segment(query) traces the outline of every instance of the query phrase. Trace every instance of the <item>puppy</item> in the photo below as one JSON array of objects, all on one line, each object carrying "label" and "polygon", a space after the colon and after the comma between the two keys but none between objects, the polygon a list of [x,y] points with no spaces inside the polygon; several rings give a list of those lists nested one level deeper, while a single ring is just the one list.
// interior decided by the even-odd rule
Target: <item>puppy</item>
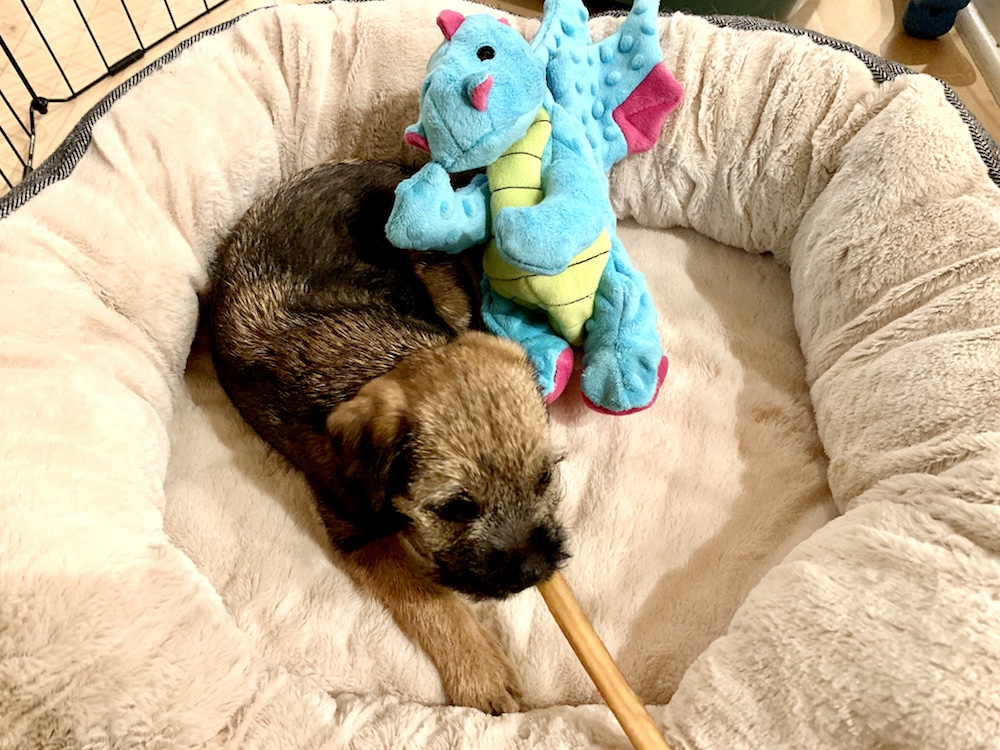
[{"label": "puppy", "polygon": [[329,536],[356,581],[385,605],[403,631],[431,657],[450,701],[494,713],[517,710],[518,681],[505,655],[455,591],[476,598],[502,598],[549,578],[564,558],[564,532],[555,516],[558,495],[552,480],[558,457],[550,443],[547,410],[530,362],[519,346],[473,329],[478,283],[466,266],[451,256],[399,251],[385,240],[384,226],[392,206],[394,188],[410,172],[386,163],[321,165],[291,179],[254,204],[219,251],[209,315],[213,358],[221,383],[248,424],[308,477]]}]

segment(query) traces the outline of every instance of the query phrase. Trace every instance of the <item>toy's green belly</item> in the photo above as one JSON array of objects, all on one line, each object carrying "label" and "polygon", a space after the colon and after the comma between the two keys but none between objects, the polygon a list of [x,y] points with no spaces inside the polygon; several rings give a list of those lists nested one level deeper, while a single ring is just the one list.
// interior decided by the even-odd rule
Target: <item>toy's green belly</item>
[{"label": "toy's green belly", "polygon": [[573,258],[567,270],[554,276],[532,274],[510,265],[499,256],[494,239],[490,241],[484,255],[484,271],[496,293],[530,309],[539,308],[546,311],[553,328],[570,343],[575,345],[582,342],[585,323],[593,314],[595,296],[601,276],[607,263],[611,244],[609,232],[605,228],[596,242]]},{"label": "toy's green belly", "polygon": [[[496,293],[530,309],[538,308],[547,312],[550,324],[559,335],[574,345],[582,342],[585,322],[592,316],[597,289],[609,256],[611,242],[608,230],[604,229],[593,244],[575,256],[566,271],[554,276],[545,276],[531,273],[508,264],[498,253],[495,240],[491,239],[484,254],[484,271]],[[546,110],[542,108],[524,135],[486,169],[490,192],[491,211],[493,216],[506,207],[525,207],[537,205],[543,198],[541,170],[545,148],[551,136],[551,123]]]}]

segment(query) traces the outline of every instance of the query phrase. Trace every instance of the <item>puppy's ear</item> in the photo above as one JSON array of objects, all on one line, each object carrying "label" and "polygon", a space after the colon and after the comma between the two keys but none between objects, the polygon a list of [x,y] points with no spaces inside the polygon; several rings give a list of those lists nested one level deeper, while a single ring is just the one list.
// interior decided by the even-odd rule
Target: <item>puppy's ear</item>
[{"label": "puppy's ear", "polygon": [[334,452],[341,459],[346,480],[361,483],[360,489],[374,510],[379,510],[389,495],[403,489],[394,485],[405,482],[404,449],[409,428],[406,393],[397,381],[384,375],[366,384],[354,398],[336,407],[328,416],[326,424]]}]

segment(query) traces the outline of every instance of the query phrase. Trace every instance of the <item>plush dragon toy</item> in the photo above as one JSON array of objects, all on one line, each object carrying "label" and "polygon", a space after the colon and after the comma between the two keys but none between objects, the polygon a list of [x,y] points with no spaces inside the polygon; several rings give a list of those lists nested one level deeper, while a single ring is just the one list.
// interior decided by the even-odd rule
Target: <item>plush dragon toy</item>
[{"label": "plush dragon toy", "polygon": [[[637,0],[616,34],[595,44],[590,40],[587,11],[580,0],[546,0],[541,26],[530,44],[503,20],[487,14],[465,17],[454,11],[443,11],[436,21],[446,39],[431,56],[421,90],[419,121],[405,130],[406,143],[430,152],[432,160],[397,188],[394,207],[385,229],[389,240],[400,247],[457,252],[486,241],[482,313],[489,330],[522,344],[536,368],[541,387],[550,403],[562,392],[574,367],[573,345],[583,345],[582,393],[588,405],[605,413],[628,414],[653,403],[668,366],[656,328],[657,316],[644,279],[631,264],[617,235],[606,173],[629,153],[648,150],[655,144],[667,115],[679,104],[683,89],[662,64],[656,0]],[[487,169],[457,191],[452,186],[450,173]]]}]

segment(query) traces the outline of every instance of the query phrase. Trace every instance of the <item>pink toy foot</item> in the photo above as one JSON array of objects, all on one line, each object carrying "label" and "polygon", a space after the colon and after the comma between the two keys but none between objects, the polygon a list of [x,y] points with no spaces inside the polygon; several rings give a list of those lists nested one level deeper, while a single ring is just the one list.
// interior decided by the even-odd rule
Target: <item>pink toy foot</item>
[{"label": "pink toy foot", "polygon": [[593,410],[603,414],[615,416],[622,416],[632,414],[646,409],[654,403],[667,373],[668,367],[668,359],[664,356],[661,360],[657,370],[657,385],[652,398],[647,404],[618,412],[602,407],[596,405],[583,393],[583,399],[586,405]]},{"label": "pink toy foot", "polygon": [[553,389],[546,397],[546,404],[552,404],[563,392],[570,379],[572,372],[575,358],[572,348],[566,347],[559,356],[556,362],[555,368]]}]

